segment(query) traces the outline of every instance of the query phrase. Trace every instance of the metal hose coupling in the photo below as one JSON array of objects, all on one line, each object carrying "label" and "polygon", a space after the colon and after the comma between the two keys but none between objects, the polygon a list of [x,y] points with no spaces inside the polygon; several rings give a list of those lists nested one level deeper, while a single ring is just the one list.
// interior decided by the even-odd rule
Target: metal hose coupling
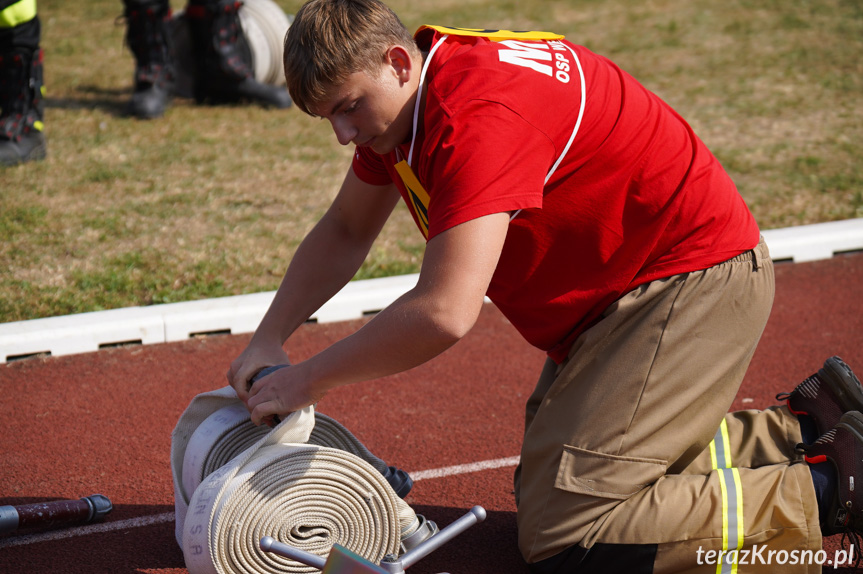
[{"label": "metal hose coupling", "polygon": [[89,515],[85,522],[93,522],[102,520],[107,514],[113,510],[113,505],[109,498],[101,494],[94,494],[90,496],[80,499],[88,504],[90,511]]},{"label": "metal hose coupling", "polygon": [[399,498],[404,499],[409,493],[413,486],[413,481],[407,472],[394,466],[388,466],[386,470],[383,473],[384,478],[387,480]]},{"label": "metal hose coupling", "polygon": [[417,514],[416,516],[418,524],[415,530],[409,534],[402,537],[400,541],[400,555],[401,555],[415,548],[439,532],[439,529],[435,522],[426,519],[423,515]]}]

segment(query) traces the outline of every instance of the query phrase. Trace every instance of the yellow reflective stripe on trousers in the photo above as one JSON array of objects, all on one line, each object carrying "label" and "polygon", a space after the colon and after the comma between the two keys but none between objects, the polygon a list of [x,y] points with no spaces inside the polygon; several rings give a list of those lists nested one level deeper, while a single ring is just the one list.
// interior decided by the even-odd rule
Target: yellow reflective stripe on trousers
[{"label": "yellow reflective stripe on trousers", "polygon": [[11,28],[29,21],[33,19],[37,14],[37,4],[36,0],[19,0],[19,1],[0,11],[0,28]]},{"label": "yellow reflective stripe on trousers", "polygon": [[[713,468],[717,470],[720,483],[722,500],[722,530],[723,540],[721,557],[717,564],[716,574],[737,574],[738,568],[738,550],[742,548],[744,539],[743,504],[742,486],[738,469],[733,467],[731,457],[730,442],[728,432],[727,422],[724,418],[710,446],[710,451]],[[730,552],[734,552],[734,559],[730,562],[725,558]]]},{"label": "yellow reflective stripe on trousers", "polygon": [[723,419],[719,429],[709,446],[711,455],[712,469],[728,468],[732,468],[732,463],[730,453],[730,442],[728,433],[727,422]]}]

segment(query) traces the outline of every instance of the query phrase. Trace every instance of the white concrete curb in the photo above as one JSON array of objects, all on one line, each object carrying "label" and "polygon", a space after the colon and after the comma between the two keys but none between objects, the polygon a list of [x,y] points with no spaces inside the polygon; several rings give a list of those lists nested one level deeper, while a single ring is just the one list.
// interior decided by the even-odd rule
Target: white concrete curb
[{"label": "white concrete curb", "polygon": [[[0,363],[32,355],[45,353],[55,356],[95,351],[104,347],[125,344],[146,344],[181,341],[197,335],[219,333],[246,333],[255,331],[276,292],[270,291],[260,293],[143,307],[134,307],[0,324]],[[416,284],[418,274],[351,282],[311,317],[319,322],[330,322],[360,318],[365,314],[381,310]]]},{"label": "white concrete curb", "polygon": [[[218,333],[246,333],[254,331],[272,300],[275,291],[171,304],[127,308],[0,324],[0,363],[37,354],[63,355],[95,351],[101,348],[129,343],[146,344],[181,341],[196,335]],[[828,258],[838,253],[863,249],[863,218],[763,231],[774,260],[791,260],[799,262]],[[418,274],[351,282],[313,316],[319,323],[355,319],[382,309],[416,284]]]},{"label": "white concrete curb", "polygon": [[797,263],[829,258],[836,254],[863,249],[863,218],[815,224],[803,226],[763,231],[764,236],[774,260],[792,260]]}]

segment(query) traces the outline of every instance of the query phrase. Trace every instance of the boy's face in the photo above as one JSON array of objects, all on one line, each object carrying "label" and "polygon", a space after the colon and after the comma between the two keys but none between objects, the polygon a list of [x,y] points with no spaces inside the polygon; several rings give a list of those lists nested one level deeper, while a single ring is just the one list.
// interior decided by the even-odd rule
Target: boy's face
[{"label": "boy's face", "polygon": [[382,64],[379,74],[375,75],[364,71],[352,73],[344,83],[331,89],[327,97],[313,110],[316,115],[329,120],[339,142],[344,145],[351,143],[360,146],[367,146],[377,153],[384,154],[391,152],[399,145],[408,140],[411,134],[413,109],[418,84],[419,68],[414,66],[406,52],[399,52]]}]

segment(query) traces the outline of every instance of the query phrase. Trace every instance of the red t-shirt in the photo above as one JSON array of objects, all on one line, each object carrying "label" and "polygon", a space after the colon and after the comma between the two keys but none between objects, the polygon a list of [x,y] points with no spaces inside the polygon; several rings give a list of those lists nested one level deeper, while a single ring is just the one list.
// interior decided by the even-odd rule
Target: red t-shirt
[{"label": "red t-shirt", "polygon": [[[427,219],[429,239],[454,226],[485,215],[521,210],[510,224],[503,250],[487,295],[530,343],[548,352],[559,363],[577,336],[594,323],[611,303],[640,284],[681,273],[707,268],[755,247],[760,231],[731,179],[686,122],[666,104],[607,59],[564,40],[527,41],[519,40],[494,41],[481,37],[451,35],[437,48],[428,67],[426,102],[415,139],[411,168],[428,194]],[[375,185],[395,182],[422,230],[414,201],[393,166],[408,155],[409,141],[396,152],[383,156],[358,147],[352,167],[361,180]],[[439,31],[421,27],[416,36],[421,49],[427,50],[443,36]]]}]

